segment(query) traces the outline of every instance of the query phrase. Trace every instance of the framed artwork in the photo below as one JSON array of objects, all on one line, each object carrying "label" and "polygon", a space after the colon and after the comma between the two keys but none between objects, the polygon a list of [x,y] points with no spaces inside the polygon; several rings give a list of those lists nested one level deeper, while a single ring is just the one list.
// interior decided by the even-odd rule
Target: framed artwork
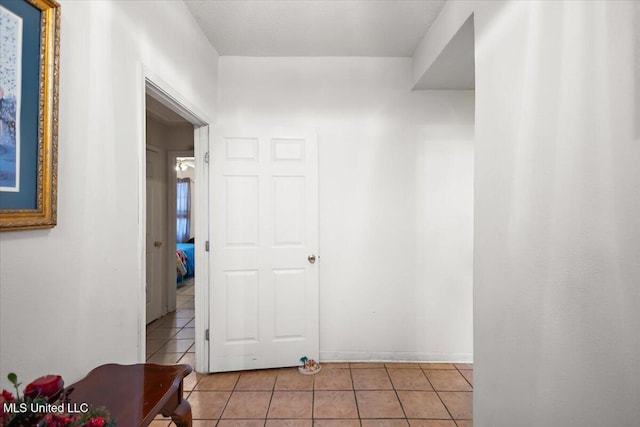
[{"label": "framed artwork", "polygon": [[0,0],[0,231],[50,228],[56,226],[57,178],[58,91],[59,75],[60,23],[60,5],[54,0]]}]

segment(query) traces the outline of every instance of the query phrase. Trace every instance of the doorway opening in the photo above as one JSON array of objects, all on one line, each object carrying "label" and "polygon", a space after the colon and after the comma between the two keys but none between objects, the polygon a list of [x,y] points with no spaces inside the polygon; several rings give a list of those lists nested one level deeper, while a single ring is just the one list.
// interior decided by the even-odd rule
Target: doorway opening
[{"label": "doorway opening", "polygon": [[[195,203],[198,199],[205,200],[208,192],[208,172],[204,160],[208,147],[208,120],[160,79],[145,70],[143,100],[143,132],[141,156],[141,191],[139,215],[141,226],[140,252],[142,269],[139,326],[139,361],[164,364],[185,363],[193,366],[199,371],[206,371],[208,364],[208,350],[205,345],[204,326],[208,317],[207,295],[208,273],[208,260],[204,253],[204,245],[198,246],[195,242],[208,240],[208,203]],[[178,177],[189,183],[200,182],[199,186],[191,185],[186,198],[178,185]],[[192,249],[178,248],[178,244],[190,244]],[[185,170],[178,167],[177,158]],[[181,199],[188,206],[180,206]],[[186,177],[186,169],[191,169]]]},{"label": "doorway opening", "polygon": [[194,285],[195,279],[195,210],[194,210],[196,190],[195,171],[195,159],[192,153],[185,152],[176,154],[169,153],[169,159],[176,172],[176,180],[170,184],[176,186],[176,198],[171,197],[172,203],[175,199],[175,209],[170,204],[170,212],[175,212],[176,234],[176,251],[177,285],[178,290],[184,290]]}]

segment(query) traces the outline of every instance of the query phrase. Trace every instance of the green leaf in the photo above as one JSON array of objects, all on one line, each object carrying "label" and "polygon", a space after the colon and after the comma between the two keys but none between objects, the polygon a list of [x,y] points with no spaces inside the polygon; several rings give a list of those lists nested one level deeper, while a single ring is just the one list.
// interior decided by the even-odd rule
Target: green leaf
[{"label": "green leaf", "polygon": [[7,375],[7,379],[11,382],[16,390],[16,398],[19,399],[20,399],[20,394],[19,389],[18,387],[22,384],[17,382],[17,375],[14,373],[12,372]]},{"label": "green leaf", "polygon": [[17,386],[17,375],[14,373],[12,372],[7,375],[7,379],[15,386]]}]

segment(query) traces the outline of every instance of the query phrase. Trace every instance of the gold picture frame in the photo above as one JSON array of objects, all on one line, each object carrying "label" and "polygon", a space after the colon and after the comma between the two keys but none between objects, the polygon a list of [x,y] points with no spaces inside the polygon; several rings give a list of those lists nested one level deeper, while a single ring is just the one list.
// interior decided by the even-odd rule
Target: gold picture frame
[{"label": "gold picture frame", "polygon": [[0,130],[13,131],[12,135],[0,133],[0,143],[5,142],[5,153],[12,142],[9,162],[0,163],[0,179],[4,166],[5,176],[12,176],[9,186],[0,187],[0,231],[9,231],[51,228],[57,224],[58,110],[60,42],[60,5],[54,0],[0,0],[1,12],[10,18],[0,22],[8,23],[3,34],[13,30],[20,41],[14,43],[16,55],[10,58],[16,63],[12,84],[16,95],[11,100],[3,90],[4,99],[0,100],[10,106],[4,109],[11,112],[4,115]]}]

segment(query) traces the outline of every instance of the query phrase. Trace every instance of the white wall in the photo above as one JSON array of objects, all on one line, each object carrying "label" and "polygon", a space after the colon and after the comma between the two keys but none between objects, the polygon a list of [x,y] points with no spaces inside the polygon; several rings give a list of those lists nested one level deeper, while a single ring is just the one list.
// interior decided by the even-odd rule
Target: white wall
[{"label": "white wall", "polygon": [[107,362],[132,363],[138,361],[138,299],[142,266],[138,246],[139,226],[138,213],[141,142],[144,120],[141,65],[143,64],[204,113],[213,118],[217,86],[217,56],[181,2],[166,2],[161,8],[144,1],[110,2],[88,2],[62,1],[62,27],[59,138],[58,225],[53,230],[4,233],[0,235],[0,355],[1,387],[7,387],[5,374],[14,371],[24,382],[43,374],[60,373],[69,384],[100,364]]},{"label": "white wall", "polygon": [[[445,124],[425,127],[417,143],[416,160],[416,297],[414,303],[418,328],[415,338],[416,345],[432,354],[429,358],[437,360],[472,360],[473,330],[473,190],[474,156],[473,92],[467,92],[468,97],[464,106],[465,123],[455,126]],[[438,349],[447,349],[441,357],[437,355]]]},{"label": "white wall", "polygon": [[[316,128],[319,136],[320,340],[321,359],[326,360],[470,360],[472,356],[471,285],[473,92],[411,92],[412,76],[411,59],[385,58],[252,58],[222,57],[220,61],[220,123],[227,125],[278,125]],[[430,220],[446,222],[447,232],[434,230]],[[445,266],[436,265],[445,255],[450,258]],[[450,189],[448,194],[432,191],[443,187]]]},{"label": "white wall", "polygon": [[636,426],[640,417],[640,243],[640,51],[640,2],[553,1],[525,2],[449,2],[442,11],[457,16],[461,7],[474,12],[476,31],[476,112],[474,305],[474,427],[565,427]]}]

